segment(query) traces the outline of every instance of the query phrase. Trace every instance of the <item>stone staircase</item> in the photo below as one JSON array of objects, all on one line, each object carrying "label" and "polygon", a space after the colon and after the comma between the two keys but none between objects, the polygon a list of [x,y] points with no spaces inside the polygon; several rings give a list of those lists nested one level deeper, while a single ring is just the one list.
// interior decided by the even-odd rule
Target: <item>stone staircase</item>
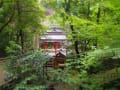
[{"label": "stone staircase", "polygon": [[45,67],[49,67],[54,68],[54,58],[51,58],[50,60],[46,62]]}]

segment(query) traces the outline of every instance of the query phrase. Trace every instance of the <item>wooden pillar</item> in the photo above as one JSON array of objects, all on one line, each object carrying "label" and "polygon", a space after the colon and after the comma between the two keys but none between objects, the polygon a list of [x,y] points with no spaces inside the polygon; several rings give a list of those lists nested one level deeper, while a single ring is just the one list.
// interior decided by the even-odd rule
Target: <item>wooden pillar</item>
[{"label": "wooden pillar", "polygon": [[37,51],[39,50],[39,41],[40,43],[39,39],[39,35],[36,31],[33,41],[33,48],[36,52]]},{"label": "wooden pillar", "polygon": [[53,42],[54,49],[55,51],[55,56],[57,54],[57,50],[60,44],[59,42]]},{"label": "wooden pillar", "polygon": [[46,52],[47,46],[47,42],[43,42],[42,44],[44,51],[45,52]]}]

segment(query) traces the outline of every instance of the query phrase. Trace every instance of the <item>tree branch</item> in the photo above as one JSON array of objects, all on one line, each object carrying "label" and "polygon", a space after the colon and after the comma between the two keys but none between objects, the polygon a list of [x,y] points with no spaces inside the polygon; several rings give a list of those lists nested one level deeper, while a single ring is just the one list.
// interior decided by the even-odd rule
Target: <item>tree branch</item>
[{"label": "tree branch", "polygon": [[6,26],[11,22],[14,16],[14,10],[13,12],[9,18],[9,19],[5,24],[0,27],[0,34]]}]

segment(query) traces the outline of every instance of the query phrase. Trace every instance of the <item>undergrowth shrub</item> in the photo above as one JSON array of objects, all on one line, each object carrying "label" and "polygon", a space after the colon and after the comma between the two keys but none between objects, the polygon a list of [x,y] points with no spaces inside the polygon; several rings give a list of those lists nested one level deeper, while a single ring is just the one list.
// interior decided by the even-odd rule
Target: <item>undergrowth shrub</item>
[{"label": "undergrowth shrub", "polygon": [[47,72],[43,68],[45,64],[51,57],[45,54],[44,54],[40,51],[36,52],[32,51],[31,52],[25,53],[26,54],[16,56],[12,55],[8,58],[6,65],[6,73],[7,77],[6,80],[10,83],[7,83],[6,88],[5,90],[22,90],[20,89],[25,90],[45,90],[46,86],[47,88],[46,83],[47,79],[46,75],[43,74]]}]

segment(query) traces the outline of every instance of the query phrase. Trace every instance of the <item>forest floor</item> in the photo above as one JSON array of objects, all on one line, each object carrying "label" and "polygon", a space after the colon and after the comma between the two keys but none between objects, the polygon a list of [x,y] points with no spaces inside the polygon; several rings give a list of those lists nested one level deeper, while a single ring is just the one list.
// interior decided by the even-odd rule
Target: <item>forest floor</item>
[{"label": "forest floor", "polygon": [[2,61],[0,61],[0,84],[4,83],[4,77],[5,79],[4,73],[4,69],[3,68],[4,62]]}]

